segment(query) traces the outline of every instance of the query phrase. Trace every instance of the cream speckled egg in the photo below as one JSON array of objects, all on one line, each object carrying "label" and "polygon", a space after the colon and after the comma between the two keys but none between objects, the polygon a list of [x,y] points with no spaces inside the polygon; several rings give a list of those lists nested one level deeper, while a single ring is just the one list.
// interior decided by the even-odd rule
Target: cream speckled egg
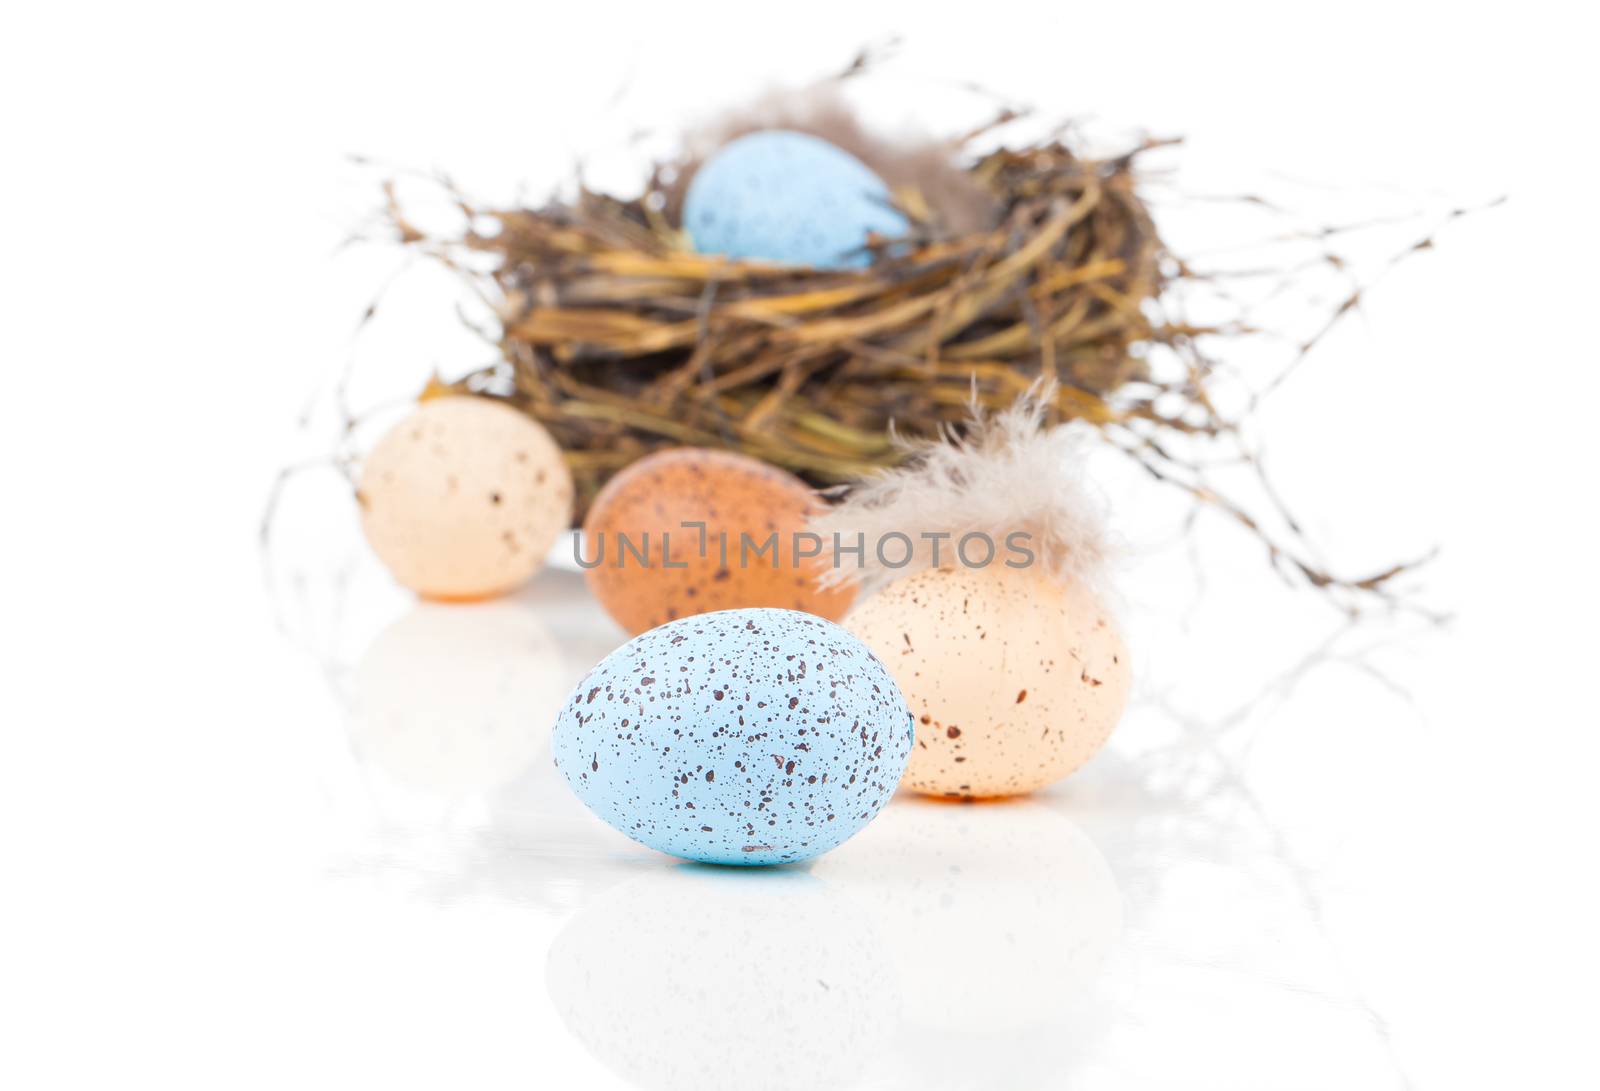
[{"label": "cream speckled egg", "polygon": [[523,584],[539,569],[555,539],[571,521],[574,485],[555,442],[541,425],[511,407],[477,396],[449,396],[429,400],[382,438],[364,462],[358,494],[366,539],[399,583],[426,597],[443,600],[477,600],[507,592]]},{"label": "cream speckled egg", "polygon": [[1058,583],[1039,570],[986,567],[929,569],[895,581],[853,610],[844,623],[876,653],[899,683],[915,718],[917,739],[901,784],[921,793],[963,798],[1007,796],[1027,792],[1059,780],[1082,766],[1105,742],[1125,708],[1131,680],[1128,653],[1108,611],[1080,582]]}]

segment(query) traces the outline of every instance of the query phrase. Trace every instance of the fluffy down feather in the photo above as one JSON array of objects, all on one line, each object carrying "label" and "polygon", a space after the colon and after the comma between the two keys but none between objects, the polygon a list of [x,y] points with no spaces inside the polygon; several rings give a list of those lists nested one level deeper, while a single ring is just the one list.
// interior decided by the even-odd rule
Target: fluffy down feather
[{"label": "fluffy down feather", "polygon": [[[868,593],[890,580],[935,566],[935,542],[922,535],[950,535],[938,543],[939,564],[953,564],[955,545],[966,533],[986,533],[997,545],[995,564],[1004,563],[1006,536],[1019,531],[1027,533],[1036,564],[1058,581],[1081,580],[1092,586],[1100,585],[1110,550],[1102,504],[1083,481],[1079,433],[1070,425],[1044,426],[1044,413],[1055,392],[1052,384],[1037,384],[1008,410],[989,415],[974,403],[970,421],[960,435],[948,432],[937,440],[908,445],[913,453],[904,465],[878,473],[854,486],[829,511],[813,520],[810,528],[830,544],[836,532],[848,547],[864,535],[864,560],[859,568],[850,560],[825,572],[823,584],[860,580]],[[878,558],[876,544],[888,534],[908,535],[915,548],[908,565],[887,568]],[[895,560],[905,552],[899,540],[885,551]]]}]

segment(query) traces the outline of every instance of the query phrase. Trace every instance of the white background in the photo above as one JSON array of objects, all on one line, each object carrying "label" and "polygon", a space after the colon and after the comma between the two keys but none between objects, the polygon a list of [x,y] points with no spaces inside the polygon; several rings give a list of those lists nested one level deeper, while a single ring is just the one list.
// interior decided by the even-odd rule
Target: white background
[{"label": "white background", "polygon": [[[8,893],[0,903],[0,1082],[15,1088],[721,1086],[1268,1088],[1594,1087],[1595,743],[1594,266],[1591,26],[1569,5],[987,4],[395,6],[60,5],[1,16],[0,335],[4,363],[5,657],[0,795]],[[908,39],[876,114],[937,130],[961,108],[948,83],[968,78],[1104,134],[1186,134],[1177,183],[1200,194],[1277,186],[1313,213],[1423,210],[1396,237],[1452,206],[1510,195],[1386,278],[1355,319],[1270,401],[1263,425],[1278,477],[1336,563],[1353,570],[1442,545],[1424,595],[1455,616],[1446,628],[1382,618],[1350,631],[1321,602],[1266,578],[1254,545],[1223,527],[1202,528],[1202,585],[1180,543],[1173,500],[1111,461],[1101,470],[1129,542],[1124,617],[1141,664],[1137,702],[1109,751],[1064,786],[1012,808],[931,809],[906,800],[809,873],[739,881],[681,870],[600,831],[546,773],[532,708],[559,693],[620,637],[572,579],[553,572],[517,600],[470,612],[416,610],[364,553],[336,477],[310,475],[290,494],[276,551],[263,562],[256,527],[276,470],[332,446],[328,383],[353,359],[352,400],[368,408],[484,358],[456,326],[448,281],[414,270],[360,339],[354,321],[400,263],[393,251],[339,245],[368,224],[382,171],[351,166],[353,152],[402,168],[444,169],[486,199],[546,191],[585,158],[595,179],[626,185],[632,128],[670,132],[773,84],[811,80],[892,31]],[[373,709],[422,703],[453,736],[395,738],[372,732]],[[1206,213],[1178,206],[1164,222],[1176,237],[1205,237]],[[817,966],[838,986],[819,1000]]]}]

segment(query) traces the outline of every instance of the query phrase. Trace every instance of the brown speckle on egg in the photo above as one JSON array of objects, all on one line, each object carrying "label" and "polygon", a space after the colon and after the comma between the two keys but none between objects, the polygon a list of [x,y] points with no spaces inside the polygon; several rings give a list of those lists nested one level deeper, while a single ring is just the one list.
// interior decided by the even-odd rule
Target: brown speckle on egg
[{"label": "brown speckle on egg", "polygon": [[[1122,715],[1131,681],[1126,648],[1091,591],[1079,583],[1057,583],[1039,571],[994,567],[933,569],[898,579],[853,610],[844,623],[879,655],[900,685],[917,720],[917,739],[902,784],[926,794],[963,798],[1008,796],[1028,792],[1071,774],[1099,750]],[[1052,670],[1063,649],[1079,669]]]},{"label": "brown speckle on egg", "polygon": [[827,562],[827,553],[795,563],[795,536],[822,506],[814,491],[791,473],[743,455],[699,448],[680,448],[656,452],[636,462],[611,479],[596,498],[585,521],[586,559],[601,562],[585,572],[588,583],[606,610],[625,629],[636,634],[664,621],[727,609],[751,607],[785,607],[839,620],[855,597],[853,588],[819,589],[815,581]]},{"label": "brown speckle on egg", "polygon": [[443,600],[475,600],[505,593],[523,584],[539,569],[556,538],[570,523],[574,487],[557,445],[540,424],[506,404],[477,396],[446,396],[423,402],[408,419],[383,437],[364,461],[358,495],[362,526],[370,545],[398,582],[425,597]]}]

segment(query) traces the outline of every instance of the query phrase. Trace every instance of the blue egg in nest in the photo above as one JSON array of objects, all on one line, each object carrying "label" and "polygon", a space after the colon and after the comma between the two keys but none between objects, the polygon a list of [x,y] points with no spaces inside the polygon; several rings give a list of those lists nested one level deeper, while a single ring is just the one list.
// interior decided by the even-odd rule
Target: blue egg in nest
[{"label": "blue egg in nest", "polygon": [[796,131],[770,130],[749,134],[725,145],[705,162],[694,175],[685,198],[683,224],[698,252],[824,268],[865,267],[872,257],[865,247],[870,232],[890,239],[906,235],[909,225],[904,215],[894,208],[887,184],[859,160],[825,140]]},{"label": "blue egg in nest", "polygon": [[641,634],[607,657],[577,686],[560,713],[551,740],[556,765],[579,798],[606,823],[643,844],[668,854],[708,863],[740,865],[778,864],[810,859],[840,844],[865,826],[892,796],[904,771],[914,739],[914,725],[904,697],[886,668],[862,642],[841,627],[816,616],[792,610],[756,608],[714,612],[674,621]]}]

